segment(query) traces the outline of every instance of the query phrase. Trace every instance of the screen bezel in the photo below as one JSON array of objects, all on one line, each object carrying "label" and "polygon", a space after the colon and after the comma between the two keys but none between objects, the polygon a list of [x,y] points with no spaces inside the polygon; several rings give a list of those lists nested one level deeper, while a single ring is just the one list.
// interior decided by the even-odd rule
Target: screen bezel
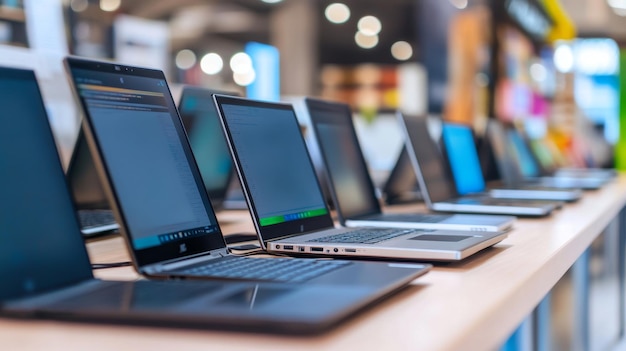
[{"label": "screen bezel", "polygon": [[[221,95],[215,94],[213,98],[219,113],[218,114],[224,130],[231,155],[234,161],[237,174],[241,184],[244,195],[258,235],[263,249],[267,247],[266,243],[269,241],[313,231],[332,228],[334,224],[325,200],[322,201],[328,214],[313,217],[289,221],[266,226],[260,226],[260,219],[249,188],[246,176],[242,170],[238,152],[234,143],[230,129],[224,113],[222,105],[231,105],[246,106],[260,108],[277,109],[289,111],[293,114],[293,122],[299,132],[300,130],[292,104],[261,101]],[[320,197],[324,199],[317,176],[315,176],[316,181],[315,185],[320,193]],[[306,156],[312,170],[315,175],[315,169],[307,151]],[[299,133],[302,145],[307,150],[306,145],[301,133]]]},{"label": "screen bezel", "polygon": [[[178,112],[163,72],[159,70],[129,66],[114,63],[81,59],[73,57],[65,57],[64,64],[74,97],[79,104],[83,115],[82,127],[99,175],[117,221],[120,225],[120,232],[125,239],[131,257],[136,268],[141,271],[143,266],[159,262],[182,258],[226,247],[222,232],[207,194],[203,183]],[[158,79],[165,81],[165,88],[170,93],[165,96],[170,114],[174,113],[173,119],[186,157],[190,162],[190,168],[210,221],[215,224],[218,232],[199,237],[191,238],[140,250],[134,248],[132,235],[129,231],[125,215],[121,209],[121,204],[114,188],[108,166],[101,152],[101,145],[96,135],[86,103],[82,97],[75,83],[73,70],[76,69],[91,71],[96,73],[113,74],[123,74],[129,76]],[[180,250],[181,244],[185,244],[186,250]]]},{"label": "screen bezel", "polygon": [[[332,197],[340,223],[344,226],[347,219],[353,219],[382,213],[381,205],[376,195],[376,191],[367,166],[355,129],[352,119],[352,111],[348,105],[336,102],[325,101],[316,99],[306,98],[305,103],[307,107],[316,140],[321,152],[320,153],[324,163],[324,169],[329,185]],[[356,159],[361,169],[365,171],[365,177],[367,189],[361,189],[369,199],[373,206],[362,213],[348,217],[343,213],[341,202],[338,195],[339,189],[336,188],[333,176],[329,168],[329,162],[324,151],[327,146],[324,144],[320,135],[319,126],[325,122],[326,116],[321,116],[326,111],[342,117],[332,123],[342,128],[347,128],[350,134],[350,138],[349,142],[353,143],[357,152]],[[357,173],[361,170],[353,170]]]}]

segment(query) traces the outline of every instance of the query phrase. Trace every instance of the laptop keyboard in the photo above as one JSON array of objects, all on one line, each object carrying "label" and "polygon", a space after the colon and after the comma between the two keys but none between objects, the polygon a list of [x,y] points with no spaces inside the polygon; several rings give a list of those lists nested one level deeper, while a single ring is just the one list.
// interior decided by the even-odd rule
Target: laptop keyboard
[{"label": "laptop keyboard", "polygon": [[380,217],[386,221],[396,221],[400,222],[409,220],[410,221],[426,223],[438,223],[443,221],[451,217],[451,215],[429,214],[385,214],[384,217]]},{"label": "laptop keyboard", "polygon": [[366,229],[360,229],[343,233],[310,240],[307,242],[338,243],[351,243],[374,244],[408,234],[426,232],[430,230],[412,229],[380,229],[368,228]]},{"label": "laptop keyboard", "polygon": [[88,228],[101,226],[115,224],[116,222],[112,210],[82,210],[78,211],[78,215],[81,227],[82,228]]},{"label": "laptop keyboard", "polygon": [[349,261],[335,260],[322,260],[290,258],[256,258],[231,256],[217,261],[183,270],[182,273],[190,275],[202,275],[225,278],[264,280],[284,282],[303,282],[333,271],[351,264]]}]

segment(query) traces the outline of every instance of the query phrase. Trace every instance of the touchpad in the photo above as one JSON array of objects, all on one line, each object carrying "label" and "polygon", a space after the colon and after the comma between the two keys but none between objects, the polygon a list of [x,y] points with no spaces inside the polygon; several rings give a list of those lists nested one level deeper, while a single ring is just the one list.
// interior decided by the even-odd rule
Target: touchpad
[{"label": "touchpad", "polygon": [[409,239],[411,240],[430,241],[443,242],[458,242],[471,237],[471,236],[449,235],[435,235],[423,234],[425,235],[420,235]]},{"label": "touchpad", "polygon": [[292,292],[295,289],[289,288],[283,288],[267,287],[257,286],[244,289],[224,298],[221,303],[232,306],[242,307],[242,306],[251,308],[260,307],[264,304]]}]

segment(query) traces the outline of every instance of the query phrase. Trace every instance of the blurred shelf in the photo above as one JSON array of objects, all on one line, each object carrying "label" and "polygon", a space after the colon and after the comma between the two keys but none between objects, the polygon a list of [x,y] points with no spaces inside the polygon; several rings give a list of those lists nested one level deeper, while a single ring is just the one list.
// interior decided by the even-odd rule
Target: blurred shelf
[{"label": "blurred shelf", "polygon": [[25,13],[23,9],[4,6],[0,6],[0,20],[4,20],[16,22],[25,22]]}]

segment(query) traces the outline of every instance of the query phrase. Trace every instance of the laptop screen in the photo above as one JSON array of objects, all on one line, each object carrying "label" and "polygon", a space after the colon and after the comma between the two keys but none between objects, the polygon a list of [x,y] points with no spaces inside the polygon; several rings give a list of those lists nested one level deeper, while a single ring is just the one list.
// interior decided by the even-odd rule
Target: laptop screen
[{"label": "laptop screen", "polygon": [[477,193],[485,191],[485,183],[472,131],[469,126],[454,124],[444,123],[442,136],[445,150],[450,166],[456,186],[458,194],[463,195],[471,193]]},{"label": "laptop screen", "polygon": [[380,213],[381,211],[363,154],[360,148],[358,139],[352,121],[352,114],[349,106],[344,104],[307,99],[306,102],[311,120],[330,180],[330,185],[334,194],[335,205],[342,220]]},{"label": "laptop screen", "polygon": [[194,156],[199,168],[205,188],[214,207],[220,205],[226,194],[233,170],[231,159],[212,97],[214,92],[206,89],[191,87],[184,87],[179,105],[179,112],[189,140]]},{"label": "laptop screen", "polygon": [[437,145],[430,135],[427,127],[426,120],[422,118],[405,116],[398,114],[399,119],[404,126],[407,137],[405,144],[410,157],[411,157],[414,165],[414,169],[418,177],[420,187],[423,191],[424,198],[428,201],[433,202],[439,202],[449,200],[458,195],[455,188],[454,181]]},{"label": "laptop screen", "polygon": [[162,72],[158,71],[69,58],[67,60],[76,90],[84,109],[89,128],[87,137],[92,136],[112,190],[123,225],[123,231],[129,238],[139,265],[176,258],[225,246],[212,208],[210,204],[181,122]]},{"label": "laptop screen", "polygon": [[0,291],[0,301],[53,290],[91,278],[91,269],[68,188],[35,76],[32,71],[0,68],[0,105],[2,109],[0,116],[0,168],[3,172],[0,187],[0,254],[2,261],[0,268],[0,277],[2,284]]},{"label": "laptop screen", "polygon": [[248,195],[250,209],[264,241],[282,236],[324,228],[332,227],[333,223],[323,197],[294,112],[291,105],[256,101],[215,95],[215,100],[217,104],[231,144],[244,190]]},{"label": "laptop screen", "polygon": [[522,137],[516,130],[510,129],[507,132],[508,139],[515,153],[515,156],[518,158],[521,171],[524,176],[528,178],[534,177],[538,177],[541,172],[530,151]]}]

